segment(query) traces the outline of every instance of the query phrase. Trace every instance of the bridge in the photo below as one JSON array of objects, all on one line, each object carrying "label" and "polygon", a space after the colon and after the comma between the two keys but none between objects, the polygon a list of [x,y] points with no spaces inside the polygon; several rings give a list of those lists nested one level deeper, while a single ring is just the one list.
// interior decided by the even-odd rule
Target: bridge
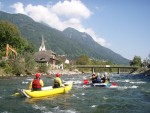
[{"label": "bridge", "polygon": [[[109,72],[112,72],[113,67],[115,69],[117,69],[117,74],[120,74],[120,70],[123,69],[124,69],[128,70],[129,73],[133,73],[135,71],[140,67],[136,66],[123,66],[119,65],[121,66],[109,65],[75,65],[72,67],[81,68],[91,68],[93,73],[94,73],[96,68],[100,68],[104,70],[105,69],[109,69]],[[129,72],[129,70],[130,70],[130,71]]]}]

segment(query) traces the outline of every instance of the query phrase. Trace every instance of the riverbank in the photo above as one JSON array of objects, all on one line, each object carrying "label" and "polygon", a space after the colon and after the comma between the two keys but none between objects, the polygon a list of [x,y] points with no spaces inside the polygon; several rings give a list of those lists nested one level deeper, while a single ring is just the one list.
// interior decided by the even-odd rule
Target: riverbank
[{"label": "riverbank", "polygon": [[[67,69],[62,69],[64,70],[60,69],[49,69],[46,73],[42,73],[42,75],[49,76],[53,75],[57,73],[59,73],[63,75],[69,75],[82,74],[82,72],[80,72],[80,71],[76,69],[72,70],[71,71]],[[138,75],[140,74],[146,76],[150,76],[150,68],[140,68],[133,73],[131,74]],[[8,74],[0,73],[0,77],[8,77],[19,76],[23,76],[21,77],[26,76],[31,76],[35,75],[35,73],[29,74],[31,75],[26,75],[20,74],[22,75],[16,75]]]},{"label": "riverbank", "polygon": [[[42,75],[49,76],[54,75],[52,74],[60,73],[61,75],[65,75],[63,74],[68,75],[79,74],[83,73],[81,72],[76,69],[72,70],[71,71],[67,69],[62,69],[64,70],[60,69],[49,69],[46,73],[42,73]],[[34,73],[27,75],[28,74],[24,75],[25,74],[16,75],[8,74],[0,73],[0,77],[8,77],[19,76],[23,77],[24,76],[32,76],[36,74]]]},{"label": "riverbank", "polygon": [[76,69],[71,71],[67,69],[62,69],[64,70],[60,69],[52,69],[48,70],[47,74],[50,74],[48,75],[59,73],[63,75],[64,74],[68,75],[77,74],[81,74],[81,72]]},{"label": "riverbank", "polygon": [[140,68],[133,73],[134,74],[141,74],[146,76],[150,76],[150,68]]}]

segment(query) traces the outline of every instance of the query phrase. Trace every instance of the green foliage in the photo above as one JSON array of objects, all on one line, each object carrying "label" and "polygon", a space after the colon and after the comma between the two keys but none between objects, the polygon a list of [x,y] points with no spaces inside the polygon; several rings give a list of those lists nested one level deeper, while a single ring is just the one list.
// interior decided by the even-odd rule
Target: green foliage
[{"label": "green foliage", "polygon": [[35,71],[36,63],[33,59],[33,55],[29,54],[31,53],[26,53],[26,55],[24,56],[20,55],[16,58],[18,59],[11,60],[3,61],[0,62],[0,67],[5,70],[5,73],[10,74],[21,76],[19,75],[24,74],[30,74],[34,72]]},{"label": "green foliage", "polygon": [[[78,57],[76,61],[76,65],[89,65],[91,62],[88,56],[86,55],[82,55]],[[85,72],[92,71],[89,69],[79,69],[79,71],[83,72],[87,71]]]},{"label": "green foliage", "polygon": [[79,65],[86,65],[90,64],[90,60],[88,56],[86,55],[82,55],[78,57],[76,61],[76,64]]},{"label": "green foliage", "polygon": [[144,67],[148,67],[149,63],[148,64],[148,59],[147,58],[143,60],[142,66]]},{"label": "green foliage", "polygon": [[0,67],[0,75],[1,77],[4,73],[4,69]]},{"label": "green foliage", "polygon": [[39,69],[37,70],[42,73],[42,72],[45,73],[46,73],[48,69],[48,65],[47,67],[46,63],[41,63],[39,67],[38,65]]},{"label": "green foliage", "polygon": [[137,66],[141,67],[142,63],[141,58],[140,56],[134,56],[133,60],[131,62],[130,60],[130,65],[133,66]]},{"label": "green foliage", "polygon": [[146,57],[143,61],[142,66],[145,67],[150,67],[150,55],[149,53],[148,57]]},{"label": "green foliage", "polygon": [[25,61],[25,70],[29,73],[33,73],[33,71],[34,71],[37,64],[33,58],[33,54],[29,53],[27,53],[24,55]]},{"label": "green foliage", "polygon": [[2,68],[4,69],[6,74],[11,74],[13,71],[12,62],[10,61],[6,61],[5,64],[6,65]]},{"label": "green foliage", "polygon": [[109,61],[94,60],[95,59],[91,60],[91,65],[113,65],[113,63]]},{"label": "green foliage", "polygon": [[19,40],[16,38],[20,38],[20,33],[16,26],[13,24],[9,22],[5,21],[0,21],[0,41],[1,39],[0,45],[0,49],[3,50],[5,49],[7,43],[8,44],[9,44],[14,47],[18,47],[17,46]]},{"label": "green foliage", "polygon": [[15,75],[18,75],[25,74],[25,62],[20,60],[22,59],[20,58],[18,58],[18,59],[14,61],[12,65],[12,71],[13,69],[12,73]]},{"label": "green foliage", "polygon": [[7,44],[11,45],[14,49],[15,48],[18,53],[23,53],[25,51],[32,52],[34,51],[34,47],[30,44],[26,41],[28,40],[23,39],[21,36],[21,34],[19,30],[16,26],[16,25],[13,24],[7,21],[0,21],[0,41],[1,39],[0,44],[0,49],[1,51],[5,51],[6,45]]},{"label": "green foliage", "polygon": [[5,73],[8,74],[13,73],[11,74],[17,75],[24,74],[28,72],[33,72],[34,70],[35,60],[34,62],[33,58],[30,53],[33,53],[34,51],[34,46],[32,44],[28,43],[28,41],[21,37],[21,34],[18,28],[13,24],[7,21],[0,21],[0,52],[0,56],[1,58],[5,56],[5,52],[6,44],[8,44],[12,46],[16,50],[18,54],[17,55],[17,59],[11,59],[11,52],[9,53],[10,55],[9,59],[6,61],[1,61],[0,63],[0,67],[5,70]]},{"label": "green foliage", "polygon": [[0,67],[6,67],[6,61],[0,61]]}]

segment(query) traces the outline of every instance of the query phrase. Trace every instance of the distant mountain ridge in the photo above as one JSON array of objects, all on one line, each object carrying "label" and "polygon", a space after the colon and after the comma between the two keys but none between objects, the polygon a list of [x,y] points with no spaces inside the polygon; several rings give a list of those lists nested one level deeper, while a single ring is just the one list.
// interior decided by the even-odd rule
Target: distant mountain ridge
[{"label": "distant mountain ridge", "polygon": [[93,39],[89,34],[77,31],[76,29],[71,28],[67,28],[63,31],[60,31],[51,27],[48,26],[41,23],[35,22],[34,20],[27,16],[22,14],[11,14],[0,11],[0,20],[6,20],[11,22],[15,24],[20,30],[24,38],[31,42],[35,45],[37,52],[39,48],[41,43],[41,36],[43,35],[45,40],[46,50],[50,49],[56,53],[56,54],[63,55],[63,54],[67,55],[71,58],[76,58],[76,57],[81,55],[84,54],[88,55],[90,58],[95,59],[112,61],[113,63],[120,64],[129,64],[129,60],[116,53],[109,49],[100,45],[96,42]]},{"label": "distant mountain ridge", "polygon": [[[75,44],[77,41],[79,45],[82,45],[82,48],[86,48],[86,50],[90,50],[89,53],[90,51],[90,55],[92,58],[101,59],[112,61],[118,62],[119,60],[123,62],[124,58],[122,58],[122,56],[118,54],[107,48],[100,45],[96,42],[93,39],[90,35],[86,33],[80,32],[72,28],[68,28],[63,31],[66,35],[68,37],[72,39],[73,41],[74,39]],[[130,60],[124,62],[125,65],[125,62],[130,62],[128,61]]]}]

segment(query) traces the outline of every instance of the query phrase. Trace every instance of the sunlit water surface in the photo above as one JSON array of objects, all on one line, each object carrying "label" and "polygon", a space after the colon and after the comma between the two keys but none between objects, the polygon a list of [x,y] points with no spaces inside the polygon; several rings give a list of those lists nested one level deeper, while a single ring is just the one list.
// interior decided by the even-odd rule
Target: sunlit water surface
[{"label": "sunlit water surface", "polygon": [[[47,97],[36,99],[29,99],[24,97],[16,96],[12,96],[17,90],[19,88],[25,89],[33,78],[34,77],[24,77],[4,78],[0,78],[0,113],[55,113],[150,113],[150,76],[134,75],[123,75],[111,74],[111,81],[117,83],[119,87],[113,88],[106,88],[98,87],[84,86],[82,81],[90,76],[85,74],[83,75],[64,75],[60,77],[63,79],[63,82],[68,81],[73,81],[74,83],[72,90],[69,93],[56,95],[55,96]],[[45,86],[52,85],[53,83],[53,78],[49,78],[45,76],[41,76],[45,84]]]}]

